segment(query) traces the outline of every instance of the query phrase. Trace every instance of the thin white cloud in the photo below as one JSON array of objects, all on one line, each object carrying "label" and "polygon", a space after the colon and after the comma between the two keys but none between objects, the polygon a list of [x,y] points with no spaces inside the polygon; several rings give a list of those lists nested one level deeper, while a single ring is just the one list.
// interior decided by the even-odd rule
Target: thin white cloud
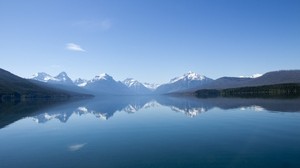
[{"label": "thin white cloud", "polygon": [[71,145],[68,147],[69,151],[73,151],[71,152],[77,151],[84,147],[86,144],[87,143],[83,143],[81,144],[77,144]]},{"label": "thin white cloud", "polygon": [[110,19],[106,19],[102,20],[84,20],[78,21],[73,24],[74,26],[89,30],[108,30],[112,27],[112,23]]},{"label": "thin white cloud", "polygon": [[101,23],[101,28],[105,30],[107,30],[111,28],[112,24],[110,20],[103,20]]},{"label": "thin white cloud", "polygon": [[80,45],[73,43],[67,43],[66,45],[66,49],[73,51],[85,52],[85,51]]}]

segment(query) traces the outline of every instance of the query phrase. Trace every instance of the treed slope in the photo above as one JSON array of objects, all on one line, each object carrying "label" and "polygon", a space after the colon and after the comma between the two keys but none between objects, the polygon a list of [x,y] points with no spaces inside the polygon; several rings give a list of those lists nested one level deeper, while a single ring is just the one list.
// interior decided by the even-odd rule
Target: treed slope
[{"label": "treed slope", "polygon": [[19,77],[9,72],[2,69],[0,69],[0,94],[1,100],[8,99],[16,99],[37,98],[68,98],[74,96],[85,96],[80,94],[79,94],[66,91],[62,90],[44,87],[40,85],[36,84],[25,79]]},{"label": "treed slope", "polygon": [[300,97],[300,84],[298,83],[291,83],[289,84],[283,84],[269,85],[257,86],[247,87],[233,88],[217,90],[218,89],[204,89],[196,91],[195,93],[197,97],[248,97],[252,98],[257,97],[263,97],[267,98],[278,97]]}]

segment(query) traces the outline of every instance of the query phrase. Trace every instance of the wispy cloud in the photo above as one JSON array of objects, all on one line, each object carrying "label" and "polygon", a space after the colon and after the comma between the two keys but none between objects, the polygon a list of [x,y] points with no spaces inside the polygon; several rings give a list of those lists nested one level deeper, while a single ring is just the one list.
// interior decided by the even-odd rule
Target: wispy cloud
[{"label": "wispy cloud", "polygon": [[107,30],[111,28],[112,24],[110,20],[105,20],[101,21],[101,27],[102,29]]},{"label": "wispy cloud", "polygon": [[86,29],[93,30],[109,30],[112,26],[112,21],[109,19],[105,19],[103,20],[84,20],[78,21],[73,24],[74,26]]},{"label": "wispy cloud", "polygon": [[80,150],[82,148],[87,144],[85,143],[81,143],[83,144],[78,144],[70,145],[68,148],[69,150],[73,152],[76,151]]},{"label": "wispy cloud", "polygon": [[66,45],[66,49],[73,51],[85,52],[85,51],[80,45],[73,43],[67,43]]}]

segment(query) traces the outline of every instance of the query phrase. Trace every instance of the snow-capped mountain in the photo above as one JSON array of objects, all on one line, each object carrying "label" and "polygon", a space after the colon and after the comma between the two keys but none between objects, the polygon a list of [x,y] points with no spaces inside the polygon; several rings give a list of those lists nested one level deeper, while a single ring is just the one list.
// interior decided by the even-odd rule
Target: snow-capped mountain
[{"label": "snow-capped mountain", "polygon": [[33,76],[33,78],[31,78],[32,82],[35,82],[36,84],[52,88],[69,91],[70,92],[86,94],[94,94],[86,90],[74,84],[72,80],[68,77],[67,73],[63,72],[59,73],[58,75],[54,77],[46,73],[45,73],[41,72],[43,73],[38,73]]},{"label": "snow-capped mountain", "polygon": [[134,92],[132,93],[139,94],[148,94],[152,91],[143,85],[143,84],[132,78],[128,78],[124,80],[123,83],[125,85],[132,91]]},{"label": "snow-capped mountain", "polygon": [[48,74],[43,72],[39,72],[39,73],[34,74],[31,79],[43,82],[56,81],[57,81],[59,80],[55,78]]},{"label": "snow-capped mountain", "polygon": [[149,83],[145,82],[147,83],[143,83],[144,86],[149,89],[153,91],[158,88],[156,87],[159,87],[160,85],[161,84]]},{"label": "snow-capped mountain", "polygon": [[73,85],[74,84],[72,80],[71,81],[71,77],[70,79],[66,72],[62,72],[60,73],[56,76],[53,78],[57,79],[58,83],[63,84],[69,85]]},{"label": "snow-capped mountain", "polygon": [[124,80],[123,83],[130,88],[136,88],[141,86],[142,84],[136,80],[132,78],[128,78]]},{"label": "snow-capped mountain", "polygon": [[87,84],[88,80],[83,79],[79,78],[75,80],[74,79],[74,84],[80,87],[83,87]]},{"label": "snow-capped mountain", "polygon": [[39,72],[39,73],[34,74],[32,78],[31,79],[47,83],[57,84],[72,85],[73,85],[73,81],[69,78],[66,72],[62,72],[58,74],[58,75],[54,77],[48,74],[43,72]]},{"label": "snow-capped mountain", "polygon": [[96,76],[89,82],[102,81],[100,80],[105,81],[115,81],[112,76],[111,76],[106,73],[102,73],[102,74]]},{"label": "snow-capped mountain", "polygon": [[120,81],[116,81],[109,75],[105,73],[104,73],[94,77],[93,79],[88,81],[84,88],[95,93],[109,94],[118,95],[130,94],[130,92],[131,92],[129,88],[121,82]]},{"label": "snow-capped mountain", "polygon": [[159,86],[155,91],[156,93],[160,94],[176,92],[184,91],[185,90],[198,87],[202,85],[207,84],[213,81],[213,80],[205,76],[197,74],[198,73],[192,72],[190,71],[182,76],[171,79],[170,82]]},{"label": "snow-capped mountain", "polygon": [[202,75],[200,75],[194,72],[190,71],[189,72],[183,75],[183,76],[172,78],[174,79],[171,79],[169,83],[175,83],[179,81],[202,81],[208,79],[208,78]]},{"label": "snow-capped mountain", "polygon": [[105,73],[96,76],[90,80],[81,79],[81,78],[77,79],[73,82],[68,76],[65,72],[61,72],[61,73],[54,77],[46,73],[38,73],[34,75],[32,79],[52,84],[57,84],[70,85],[77,86],[92,92],[93,93],[118,94],[124,95],[126,94],[130,95],[145,94],[151,94],[155,93],[157,94],[166,93],[188,89],[208,82],[212,80],[202,75],[197,74],[193,72],[188,72],[182,76],[171,79],[169,83],[162,85],[146,83],[142,83],[138,81],[131,78],[127,78],[122,82],[114,80],[113,77]]}]

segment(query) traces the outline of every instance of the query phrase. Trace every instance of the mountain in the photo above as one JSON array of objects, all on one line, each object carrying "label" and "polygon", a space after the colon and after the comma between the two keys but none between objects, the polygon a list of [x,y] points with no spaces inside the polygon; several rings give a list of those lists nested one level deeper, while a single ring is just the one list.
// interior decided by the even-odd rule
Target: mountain
[{"label": "mountain", "polygon": [[79,78],[75,80],[74,83],[75,85],[79,87],[83,87],[87,84],[88,80],[83,79]]},{"label": "mountain", "polygon": [[121,95],[132,94],[132,93],[128,87],[121,82],[118,81],[118,82],[114,80],[111,76],[105,73],[104,73],[94,77],[92,80],[88,81],[86,85],[82,88],[84,88],[90,91],[94,92],[98,94],[104,94]]},{"label": "mountain", "polygon": [[69,78],[66,72],[62,72],[58,74],[58,75],[54,77],[48,74],[43,72],[39,72],[39,73],[34,74],[32,78],[31,79],[47,83],[57,84],[70,85],[74,85],[73,81]]},{"label": "mountain", "polygon": [[271,85],[275,84],[294,83],[300,83],[300,70],[283,70],[281,71],[277,71],[269,72],[265,74],[260,77],[252,79],[252,80],[245,84],[245,86],[252,86]]},{"label": "mountain", "polygon": [[221,77],[221,78],[214,80],[213,81],[209,83],[198,87],[198,88],[205,89],[219,89],[230,88],[239,87],[244,85],[248,83],[254,79],[252,78],[247,78],[241,77],[243,78],[235,77]]},{"label": "mountain", "polygon": [[151,90],[146,87],[141,83],[136,80],[135,80],[132,78],[128,78],[126,79],[122,82],[122,83],[128,87],[132,92],[132,93],[139,94],[150,94],[151,92]]},{"label": "mountain", "polygon": [[32,78],[31,79],[43,82],[55,82],[58,80],[56,79],[50,75],[46,73],[42,72],[40,72],[35,74],[34,74]]},{"label": "mountain", "polygon": [[213,81],[212,82],[198,87],[196,90],[203,89],[222,89],[235,88],[244,87],[259,86],[270,85],[279,84],[296,83],[300,83],[300,70],[284,70],[280,71],[275,71],[266,73],[259,77],[253,78],[247,78],[227,77],[223,77]]},{"label": "mountain", "polygon": [[[35,74],[33,78],[30,79],[31,81],[32,82],[38,85],[39,85],[50,88],[65,90],[67,91],[80,93],[85,94],[92,94],[83,88],[78,86],[72,80],[67,74],[66,72],[62,72],[57,75],[58,76],[53,77],[50,75],[46,73],[42,72]],[[83,83],[80,84],[83,85]],[[78,80],[77,82],[79,82]]]},{"label": "mountain", "polygon": [[190,71],[182,76],[171,79],[169,83],[161,85],[155,90],[155,93],[159,94],[163,94],[175,92],[178,92],[189,89],[196,88],[209,83],[213,81],[213,80],[205,76],[201,75],[195,73]]},{"label": "mountain", "polygon": [[87,96],[89,95],[80,94],[73,92],[69,92],[64,90],[51,88],[44,86],[39,82],[37,81],[33,82],[30,80],[24,79],[2,69],[0,69],[0,101],[9,100],[23,100],[29,98],[67,98],[75,96]]},{"label": "mountain", "polygon": [[152,91],[156,90],[160,85],[161,84],[149,83],[143,83],[144,86]]},{"label": "mountain", "polygon": [[74,85],[73,81],[70,79],[66,72],[62,72],[60,73],[55,77],[53,78],[57,79],[58,83],[61,84],[70,85]]}]

